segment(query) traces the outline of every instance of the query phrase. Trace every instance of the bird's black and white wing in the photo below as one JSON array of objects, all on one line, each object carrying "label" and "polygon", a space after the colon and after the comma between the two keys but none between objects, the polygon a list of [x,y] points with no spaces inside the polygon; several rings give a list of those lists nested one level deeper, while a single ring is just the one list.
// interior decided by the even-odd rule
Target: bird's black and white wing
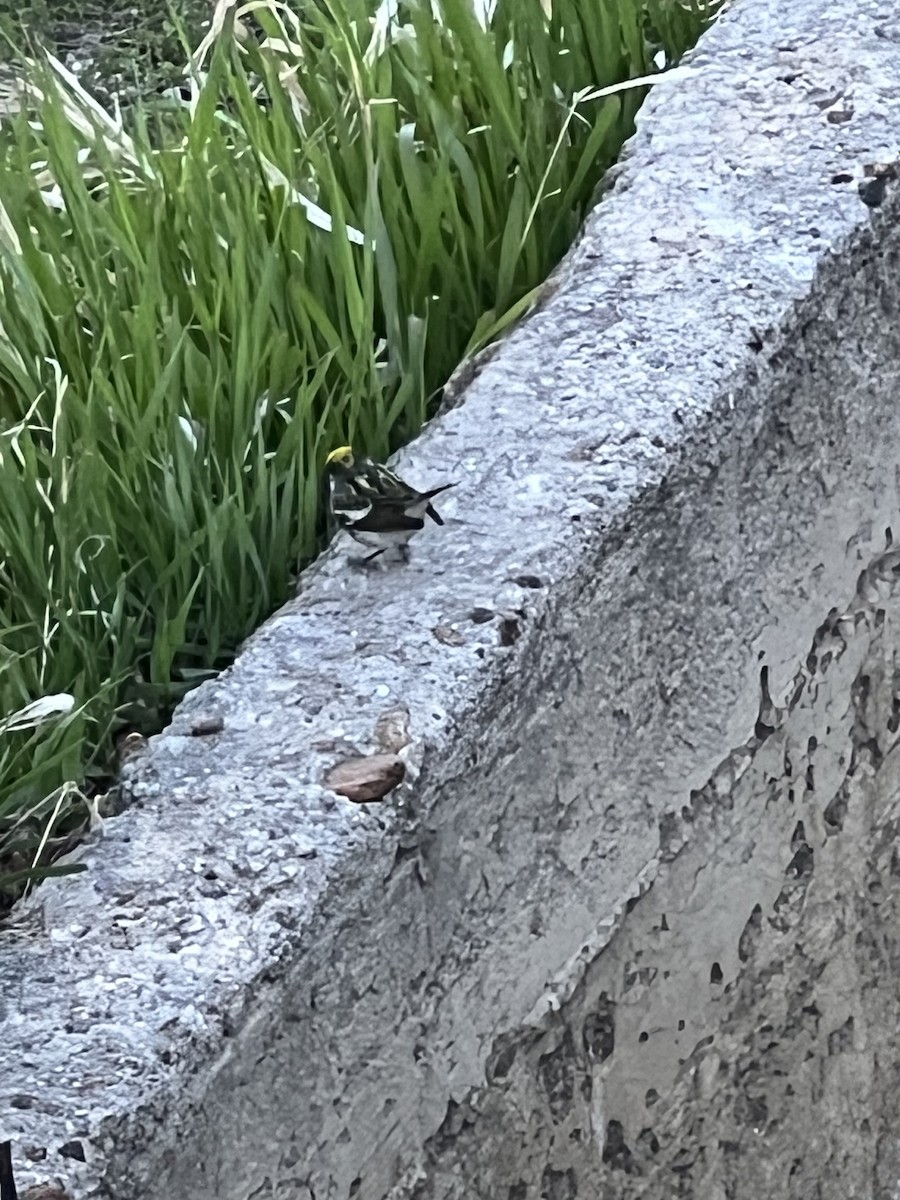
[{"label": "bird's black and white wing", "polygon": [[353,525],[362,520],[371,512],[373,504],[363,491],[356,486],[356,481],[339,478],[331,478],[329,482],[329,505],[332,514],[337,523],[345,528]]}]

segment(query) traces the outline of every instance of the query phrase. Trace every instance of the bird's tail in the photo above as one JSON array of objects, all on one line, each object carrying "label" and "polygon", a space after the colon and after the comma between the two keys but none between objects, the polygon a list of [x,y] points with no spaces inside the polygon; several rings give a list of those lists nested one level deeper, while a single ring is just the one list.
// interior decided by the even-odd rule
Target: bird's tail
[{"label": "bird's tail", "polygon": [[[457,485],[454,483],[449,483],[438,487],[422,494],[423,498],[430,500],[447,490]],[[426,509],[426,513],[433,521],[439,525],[443,525],[444,521],[430,502]]]}]

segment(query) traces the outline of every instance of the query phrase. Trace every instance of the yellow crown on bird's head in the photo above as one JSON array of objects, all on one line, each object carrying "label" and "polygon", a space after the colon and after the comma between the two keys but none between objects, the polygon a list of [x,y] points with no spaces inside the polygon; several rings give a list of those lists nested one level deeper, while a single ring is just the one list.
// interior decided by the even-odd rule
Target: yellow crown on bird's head
[{"label": "yellow crown on bird's head", "polygon": [[354,464],[354,457],[352,447],[348,445],[338,447],[328,454],[326,460],[326,467],[335,464],[351,468]]}]

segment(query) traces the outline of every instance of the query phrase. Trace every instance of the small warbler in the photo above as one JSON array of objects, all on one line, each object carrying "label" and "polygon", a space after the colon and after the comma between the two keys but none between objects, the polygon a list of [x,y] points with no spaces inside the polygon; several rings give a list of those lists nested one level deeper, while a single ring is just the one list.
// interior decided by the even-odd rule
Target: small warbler
[{"label": "small warbler", "polygon": [[329,454],[326,460],[329,488],[329,509],[334,521],[359,543],[374,551],[363,560],[367,564],[391,548],[395,549],[404,560],[408,554],[408,543],[415,533],[423,529],[426,515],[439,525],[445,524],[431,502],[436,495],[456,485],[446,484],[425,492],[418,492],[385,466],[367,457],[356,459],[350,446],[340,446]]}]

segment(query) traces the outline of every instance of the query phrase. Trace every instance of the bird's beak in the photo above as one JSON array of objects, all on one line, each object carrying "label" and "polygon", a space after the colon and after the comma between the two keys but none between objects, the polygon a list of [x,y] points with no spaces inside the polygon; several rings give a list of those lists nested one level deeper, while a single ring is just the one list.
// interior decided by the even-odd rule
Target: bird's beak
[{"label": "bird's beak", "polygon": [[335,461],[345,457],[349,455],[352,456],[352,447],[348,446],[340,446],[332,451],[326,458],[326,465],[330,465]]}]

